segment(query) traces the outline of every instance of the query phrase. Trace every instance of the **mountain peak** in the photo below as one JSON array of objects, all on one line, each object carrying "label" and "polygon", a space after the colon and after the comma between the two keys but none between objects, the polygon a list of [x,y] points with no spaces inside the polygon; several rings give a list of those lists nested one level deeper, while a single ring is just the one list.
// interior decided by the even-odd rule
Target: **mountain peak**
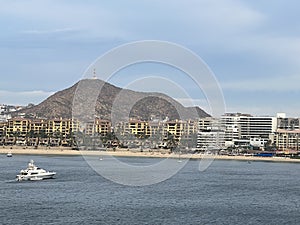
[{"label": "mountain peak", "polygon": [[[144,92],[138,92],[118,87],[99,79],[83,79],[76,83],[70,87],[55,93],[39,104],[30,108],[24,109],[21,112],[34,117],[41,117],[49,119],[54,118],[72,118],[72,114],[74,114],[74,108],[77,114],[79,109],[80,113],[86,113],[87,108],[89,109],[93,109],[96,116],[102,119],[112,120],[112,117],[121,121],[128,120],[128,117],[144,120],[150,120],[151,117],[161,118],[163,119],[167,117],[172,120],[175,119],[195,119],[201,117],[206,117],[210,115],[198,107],[185,107],[172,98],[164,94],[154,92],[150,93]],[[94,103],[89,102],[91,95],[97,95]]]}]

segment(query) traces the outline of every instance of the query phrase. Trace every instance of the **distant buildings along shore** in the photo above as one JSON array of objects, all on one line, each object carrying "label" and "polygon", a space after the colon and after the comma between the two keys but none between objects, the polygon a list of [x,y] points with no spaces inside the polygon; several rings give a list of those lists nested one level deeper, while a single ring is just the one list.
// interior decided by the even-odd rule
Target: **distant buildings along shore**
[{"label": "distant buildings along shore", "polygon": [[[131,119],[126,122],[120,122],[113,127],[110,121],[97,118],[85,124],[80,124],[77,120],[60,118],[56,119],[28,119],[20,117],[9,118],[4,121],[0,122],[0,143],[3,145],[31,145],[64,146],[83,145],[83,142],[88,139],[95,146],[103,147],[108,144],[118,147],[119,146],[137,146],[142,145],[148,148],[153,148],[162,147],[167,148],[178,146],[188,149],[190,148],[200,150],[238,148],[244,149],[293,152],[299,152],[299,135],[300,131],[299,126],[300,118],[286,118],[285,113],[278,113],[276,117],[266,116],[253,116],[248,114],[236,113],[226,113],[220,118],[207,117],[196,120],[188,120],[184,121],[180,120],[161,120],[144,121],[136,119]],[[102,140],[99,142],[92,141],[98,138]]]}]

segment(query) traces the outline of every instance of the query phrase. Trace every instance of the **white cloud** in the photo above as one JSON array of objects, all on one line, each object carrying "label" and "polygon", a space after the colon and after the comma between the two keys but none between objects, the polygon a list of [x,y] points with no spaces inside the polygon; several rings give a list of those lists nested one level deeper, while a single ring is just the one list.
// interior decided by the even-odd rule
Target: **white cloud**
[{"label": "white cloud", "polygon": [[[238,31],[260,26],[266,20],[265,15],[257,10],[255,10],[244,4],[240,1],[234,0],[204,0],[200,1],[196,0],[187,1],[172,5],[178,9],[182,17],[190,22],[193,22],[197,27],[199,23],[203,26],[211,27],[210,31],[215,32],[220,32],[218,31],[227,32]],[[169,5],[171,5],[171,1]],[[218,29],[214,28],[218,27]]]},{"label": "white cloud", "polygon": [[299,91],[300,75],[292,75],[288,76],[286,75],[282,75],[284,76],[262,77],[257,77],[246,80],[245,79],[241,80],[237,80],[226,82],[222,82],[221,84],[221,88],[226,91],[226,90],[233,91],[237,91],[241,92],[246,91],[274,91],[278,92],[285,91]]},{"label": "white cloud", "polygon": [[[7,87],[24,88],[25,83],[17,87],[9,84],[14,84],[17,76],[24,80],[21,76],[35,76],[27,89],[34,89],[38,84],[41,89],[55,89],[55,85],[64,85],[69,82],[72,75],[81,73],[88,60],[93,59],[110,48],[126,41],[146,39],[158,39],[176,42],[190,48],[201,56],[208,57],[212,66],[217,67],[219,80],[226,81],[220,84],[225,91],[232,90],[239,91],[238,95],[233,96],[237,105],[252,91],[280,91],[285,92],[292,91],[299,93],[300,49],[300,39],[297,35],[297,24],[299,19],[296,15],[288,16],[293,6],[296,10],[299,3],[293,2],[286,4],[282,2],[271,4],[238,0],[208,0],[166,1],[156,0],[123,2],[85,1],[26,0],[0,1],[0,15],[1,43],[7,51],[2,54],[2,73],[7,75],[3,89]],[[11,101],[17,101],[27,95],[19,95],[13,100],[13,92],[5,93],[6,97],[0,91],[0,101],[6,101],[10,95]],[[168,94],[173,93],[173,88],[165,85],[160,88]],[[94,42],[99,39],[104,40],[109,40],[110,44],[104,43]],[[186,97],[175,92],[173,97],[184,98]],[[59,77],[60,82],[51,82],[50,76],[55,80]],[[289,97],[298,100],[299,95]],[[201,98],[200,94],[191,97]],[[57,46],[58,51],[50,46]],[[32,51],[35,46],[41,47]],[[249,78],[250,74],[254,74],[253,78]],[[86,62],[79,65],[78,61]],[[10,68],[6,65],[15,65]],[[287,24],[291,26],[281,26]]]},{"label": "white cloud", "polygon": [[79,29],[73,28],[57,28],[59,29],[45,30],[25,30],[20,33],[29,34],[37,34],[35,35],[44,34],[52,34],[67,33],[80,31]]},{"label": "white cloud", "polygon": [[27,105],[30,103],[37,104],[44,100],[51,95],[55,93],[54,92],[36,91],[20,91],[16,92],[10,91],[0,90],[0,103],[2,104],[21,105]]},{"label": "white cloud", "polygon": [[46,0],[42,1],[36,0],[30,0],[26,1],[3,1],[1,4],[0,13],[11,18],[18,18],[29,22],[34,26],[27,29],[30,30],[40,32],[47,30],[56,30],[60,27],[68,27],[80,29],[87,35],[91,35],[103,37],[122,37],[126,40],[154,37],[163,39],[172,36],[176,39],[174,34],[183,29],[185,34],[177,35],[188,41],[195,41],[200,38],[207,37],[216,34],[216,38],[222,37],[226,34],[238,33],[242,30],[251,29],[260,25],[264,19],[263,14],[236,0],[204,0],[200,1],[196,0],[181,1],[175,2],[170,0],[164,1],[133,1],[129,4],[110,2],[106,3],[94,1],[88,4],[80,2],[54,1]]},{"label": "white cloud", "polygon": [[118,21],[116,21],[116,11],[117,7],[112,9],[105,7],[103,3],[95,2],[92,4],[88,4],[81,2],[56,1],[46,0],[41,1],[37,0],[30,0],[26,1],[6,1],[1,3],[0,13],[4,16],[6,16],[14,23],[15,19],[28,22],[24,24],[25,30],[30,31],[27,33],[36,33],[34,34],[53,32],[61,33],[67,31],[64,29],[81,30],[81,39],[83,36],[92,37],[119,37],[122,33],[122,27],[118,25]]},{"label": "white cloud", "polygon": [[289,37],[273,37],[264,29],[270,22],[270,18],[262,11],[253,8],[240,0],[192,0],[175,2],[170,0],[164,1],[153,0],[149,1],[134,1],[130,4],[94,2],[88,4],[80,2],[69,3],[65,1],[35,0],[27,1],[5,1],[1,3],[0,13],[7,15],[11,18],[18,18],[29,22],[30,26],[26,27],[22,32],[29,34],[48,34],[52,33],[59,35],[66,33],[76,32],[76,38],[81,40],[85,37],[90,39],[97,38],[119,38],[123,40],[152,39],[160,39],[201,46],[201,48],[206,47],[212,52],[229,52],[252,53],[266,57],[295,58],[295,53],[299,56],[300,48],[299,40]]}]

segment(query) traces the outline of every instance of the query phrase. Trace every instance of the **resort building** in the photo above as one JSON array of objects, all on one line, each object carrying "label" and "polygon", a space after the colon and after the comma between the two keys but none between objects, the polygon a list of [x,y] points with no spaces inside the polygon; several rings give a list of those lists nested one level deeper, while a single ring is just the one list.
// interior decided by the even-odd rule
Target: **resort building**
[{"label": "resort building", "polygon": [[11,136],[26,137],[26,136],[29,131],[29,126],[30,120],[22,118],[13,118],[8,120],[6,130],[6,136]]},{"label": "resort building", "polygon": [[251,117],[241,117],[240,120],[241,138],[244,139],[259,138],[267,140],[269,139],[269,135],[275,131],[277,126],[277,118],[275,117],[262,117],[255,116]]},{"label": "resort building", "polygon": [[165,138],[169,136],[169,135],[173,135],[174,139],[179,142],[181,141],[181,143],[194,141],[195,142],[194,144],[196,145],[196,137],[197,133],[198,125],[197,121],[189,120],[184,121],[182,120],[172,120],[174,121],[169,121],[163,122],[163,126],[162,135]]},{"label": "resort building", "polygon": [[[231,114],[227,113],[221,117],[221,122],[224,128],[225,134],[224,139],[225,137],[225,141],[230,141],[241,138],[240,131],[240,116],[242,116],[243,115],[238,113],[236,114]],[[245,116],[247,116],[246,114]]]},{"label": "resort building", "polygon": [[300,128],[299,126],[300,122],[300,118],[285,118],[279,117],[281,118],[277,118],[277,125],[278,123],[277,127],[278,129],[293,130],[298,129]]},{"label": "resort building", "polygon": [[115,134],[119,137],[124,137],[125,139],[129,137],[128,136],[132,135],[136,137],[143,138],[151,136],[149,122],[135,119],[131,119],[127,122],[119,122],[119,123],[115,125],[114,129],[113,129]]},{"label": "resort building", "polygon": [[120,138],[124,141],[133,139],[129,136],[132,135],[138,138],[150,138],[152,142],[157,144],[158,142],[162,143],[167,142],[172,140],[176,143],[186,147],[192,146],[196,146],[196,141],[197,129],[198,125],[196,121],[191,120],[183,121],[179,120],[167,121],[161,121],[157,120],[149,121],[145,121],[133,119],[130,119],[129,122],[121,122],[115,125],[114,129],[114,133]]},{"label": "resort building", "polygon": [[283,129],[276,129],[278,130],[274,133],[270,135],[270,139],[273,145],[274,144],[276,146],[277,150],[286,151],[290,151],[290,150],[299,152],[300,147],[299,139],[300,135],[300,129],[289,130]]},{"label": "resort building", "polygon": [[46,131],[47,135],[66,137],[72,133],[72,132],[76,132],[79,130],[79,126],[78,122],[71,119],[65,119],[59,118],[61,119],[54,119],[48,120]]},{"label": "resort building", "polygon": [[153,137],[161,137],[163,132],[163,126],[162,122],[161,122],[158,120],[152,120],[154,121],[149,121],[148,123],[150,132],[150,136]]},{"label": "resort building", "polygon": [[111,132],[111,123],[110,121],[97,118],[95,119],[94,128],[94,132],[101,135],[102,136],[104,136]]},{"label": "resort building", "polygon": [[57,144],[59,141],[69,139],[72,133],[78,131],[78,122],[75,122],[71,119],[53,119],[49,120],[37,119],[29,119],[17,117],[8,120],[7,122],[0,122],[0,132],[2,143],[10,145],[12,144],[29,145],[35,145],[39,143],[49,144],[50,139],[56,139]]},{"label": "resort building", "polygon": [[175,120],[173,121],[168,121],[164,123],[163,134],[165,136],[169,136],[167,135],[172,134],[177,140],[182,136],[183,132],[183,123],[181,121]]},{"label": "resort building", "polygon": [[5,139],[6,135],[6,131],[7,123],[5,122],[0,122],[0,144],[4,144]]},{"label": "resort building", "polygon": [[138,137],[149,137],[151,133],[150,132],[149,125],[147,121],[135,120],[129,120],[129,122],[127,124],[127,128],[130,134],[132,134]]},{"label": "resort building", "polygon": [[[97,118],[95,118],[95,120],[88,123],[87,123],[83,132],[87,135],[94,136],[92,135],[97,135],[104,136],[111,132],[111,123],[110,121]],[[74,130],[74,126],[73,124],[73,128]]]},{"label": "resort building", "polygon": [[206,117],[208,118],[203,118],[198,121],[198,125],[197,144],[197,149],[204,150],[210,150],[224,148],[225,146],[225,134],[224,127],[220,124],[219,120],[211,117]]},{"label": "resort building", "polygon": [[230,141],[240,139],[249,140],[252,138],[260,138],[268,141],[270,134],[276,131],[277,125],[277,117],[261,116],[253,116],[248,114],[234,113],[228,113],[223,115],[221,119],[223,125],[225,129],[225,140]]},{"label": "resort building", "polygon": [[34,119],[30,121],[29,126],[29,130],[36,134],[38,134],[42,132],[46,133],[47,129],[48,123],[46,120],[40,119]]},{"label": "resort building", "polygon": [[277,129],[274,133],[270,135],[270,139],[272,146],[276,146],[277,150],[281,151],[285,151],[285,153],[294,152],[292,151],[298,152],[299,150],[299,140],[300,128],[299,126],[300,122],[300,118],[286,118],[286,114],[284,113],[278,113],[277,116]]}]

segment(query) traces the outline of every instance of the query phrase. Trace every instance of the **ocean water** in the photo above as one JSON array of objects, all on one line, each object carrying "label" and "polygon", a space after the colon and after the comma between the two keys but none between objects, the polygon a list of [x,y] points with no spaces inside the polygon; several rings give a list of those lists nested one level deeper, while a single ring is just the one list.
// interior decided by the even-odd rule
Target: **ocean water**
[{"label": "ocean water", "polygon": [[[31,224],[154,224],[256,224],[300,224],[300,164],[288,163],[229,161],[215,160],[209,168],[203,172],[198,171],[199,160],[190,160],[185,167],[173,177],[163,182],[148,186],[136,187],[124,186],[107,180],[99,175],[79,156],[36,156],[14,155],[12,159],[0,154],[0,224]],[[30,159],[34,160],[39,167],[58,172],[55,179],[39,181],[17,182],[14,179],[19,170],[25,168]],[[142,164],[151,164],[158,159],[142,158],[122,158],[123,162]]]}]

